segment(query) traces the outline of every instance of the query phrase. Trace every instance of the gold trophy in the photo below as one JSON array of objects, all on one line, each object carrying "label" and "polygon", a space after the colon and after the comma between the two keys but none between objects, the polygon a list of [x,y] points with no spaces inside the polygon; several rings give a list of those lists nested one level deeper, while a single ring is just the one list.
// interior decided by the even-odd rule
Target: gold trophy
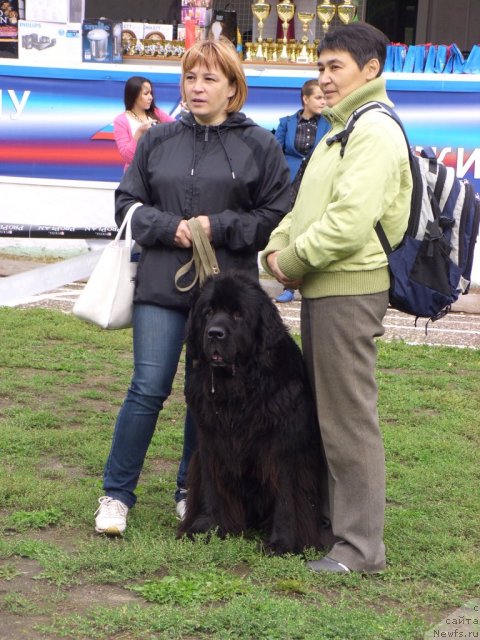
[{"label": "gold trophy", "polygon": [[337,7],[337,12],[340,19],[342,23],[347,24],[351,22],[356,15],[357,9],[355,5],[349,0],[344,0],[343,4],[339,4]]},{"label": "gold trophy", "polygon": [[280,61],[287,62],[289,61],[289,56],[287,48],[287,34],[290,21],[292,20],[295,14],[295,4],[289,0],[282,0],[276,7],[278,17],[279,17],[282,22],[283,34],[283,46],[279,58]]},{"label": "gold trophy", "polygon": [[297,15],[299,20],[302,24],[302,28],[303,34],[301,39],[302,47],[300,52],[296,60],[297,63],[309,63],[310,61],[307,46],[309,44],[308,31],[309,26],[315,16],[314,13],[301,11],[298,11]]},{"label": "gold trophy", "polygon": [[251,5],[251,9],[253,14],[258,20],[258,27],[257,48],[253,56],[253,60],[265,60],[266,58],[262,47],[263,39],[262,35],[263,33],[264,20],[266,20],[270,14],[271,6],[269,3],[263,2],[259,2]]},{"label": "gold trophy", "polygon": [[336,11],[336,6],[331,4],[331,0],[323,0],[316,8],[318,19],[323,22],[322,27],[324,32],[328,31],[330,23],[333,19]]}]

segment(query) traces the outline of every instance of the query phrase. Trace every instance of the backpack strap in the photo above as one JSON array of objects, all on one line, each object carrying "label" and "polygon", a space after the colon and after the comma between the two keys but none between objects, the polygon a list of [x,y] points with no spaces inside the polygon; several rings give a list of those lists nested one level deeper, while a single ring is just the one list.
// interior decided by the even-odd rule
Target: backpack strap
[{"label": "backpack strap", "polygon": [[379,220],[375,226],[375,230],[377,234],[378,238],[387,257],[389,257],[393,250],[391,244],[390,244],[383,228]]},{"label": "backpack strap", "polygon": [[358,119],[365,113],[373,109],[382,111],[393,117],[388,107],[384,103],[373,101],[364,104],[352,113],[346,122],[345,127],[343,130],[326,140],[326,144],[329,146],[338,142],[341,144],[340,155],[343,158],[345,150],[349,137],[355,126]]},{"label": "backpack strap", "polygon": [[[381,102],[375,101],[371,101],[363,105],[353,112],[346,122],[345,129],[334,136],[326,140],[327,145],[330,146],[338,141],[341,144],[340,155],[343,159],[346,145],[350,135],[353,130],[358,119],[365,113],[371,110],[376,110],[386,114],[394,120],[398,124],[401,129],[406,141],[409,155],[410,164],[412,165],[413,153],[403,124],[397,113],[387,105]],[[375,227],[378,238],[387,257],[391,254],[393,250],[379,220]]]}]

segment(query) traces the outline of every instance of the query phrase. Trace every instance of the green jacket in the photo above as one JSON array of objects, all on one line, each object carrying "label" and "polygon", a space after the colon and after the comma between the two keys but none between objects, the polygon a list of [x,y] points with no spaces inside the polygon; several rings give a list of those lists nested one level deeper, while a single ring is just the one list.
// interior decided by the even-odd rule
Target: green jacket
[{"label": "green jacket", "polygon": [[325,140],[344,129],[348,118],[354,110],[369,101],[379,101],[392,105],[386,93],[384,78],[376,78],[353,92],[332,108],[325,108],[322,114],[332,123],[332,128],[317,146],[306,169],[294,208],[271,234],[269,243],[261,255],[262,264],[267,271],[266,257],[270,252],[279,251],[278,264],[283,273],[291,279],[302,279],[301,294],[308,299],[337,295],[360,295],[380,292],[389,289],[389,277],[387,259],[373,227],[380,220],[391,245],[396,246],[401,240],[406,229],[409,215],[412,186],[407,147],[402,131],[396,122],[386,114],[372,110],[361,116],[349,138],[344,157],[340,158],[340,144],[327,145]]}]

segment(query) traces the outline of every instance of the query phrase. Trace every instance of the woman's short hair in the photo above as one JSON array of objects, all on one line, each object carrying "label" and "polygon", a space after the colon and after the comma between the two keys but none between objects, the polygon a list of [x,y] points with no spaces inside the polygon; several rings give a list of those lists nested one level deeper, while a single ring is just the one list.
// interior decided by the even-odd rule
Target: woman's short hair
[{"label": "woman's short hair", "polygon": [[204,65],[209,69],[215,67],[219,68],[227,78],[230,84],[235,85],[235,93],[229,100],[227,109],[227,113],[239,111],[243,106],[246,100],[248,91],[247,84],[241,61],[231,41],[221,36],[218,40],[206,40],[195,42],[193,46],[185,52],[182,58],[182,69],[181,88],[182,98],[185,102],[184,82],[185,74],[198,64]]},{"label": "woman's short hair", "polygon": [[345,51],[349,53],[355,61],[361,71],[371,59],[375,58],[379,60],[380,66],[378,77],[383,72],[386,56],[387,47],[389,40],[385,34],[374,26],[367,23],[359,22],[338,26],[331,31],[328,31],[318,46],[317,53],[319,56],[323,50],[336,50]]},{"label": "woman's short hair", "polygon": [[155,112],[156,106],[154,98],[153,87],[152,83],[148,78],[140,76],[132,76],[127,81],[124,88],[124,102],[126,110],[132,110],[136,101],[142,90],[144,83],[148,83],[151,87],[153,99],[149,109],[145,111],[151,118],[157,119]]}]

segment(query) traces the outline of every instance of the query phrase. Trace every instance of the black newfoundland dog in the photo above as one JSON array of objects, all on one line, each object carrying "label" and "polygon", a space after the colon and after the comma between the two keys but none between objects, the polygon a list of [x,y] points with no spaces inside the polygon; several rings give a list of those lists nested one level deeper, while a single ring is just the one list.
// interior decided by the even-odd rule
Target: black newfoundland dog
[{"label": "black newfoundland dog", "polygon": [[193,359],[193,373],[187,382],[186,397],[197,423],[198,447],[190,463],[186,517],[178,527],[178,536],[215,531],[221,536],[240,534],[252,529],[262,532],[267,551],[274,554],[299,553],[306,547],[325,548],[332,543],[320,511],[324,487],[320,486],[319,470],[322,453],[314,407],[300,350],[286,329],[275,306],[258,283],[243,273],[230,272],[209,279],[201,290],[191,311],[187,340],[187,355]]}]

